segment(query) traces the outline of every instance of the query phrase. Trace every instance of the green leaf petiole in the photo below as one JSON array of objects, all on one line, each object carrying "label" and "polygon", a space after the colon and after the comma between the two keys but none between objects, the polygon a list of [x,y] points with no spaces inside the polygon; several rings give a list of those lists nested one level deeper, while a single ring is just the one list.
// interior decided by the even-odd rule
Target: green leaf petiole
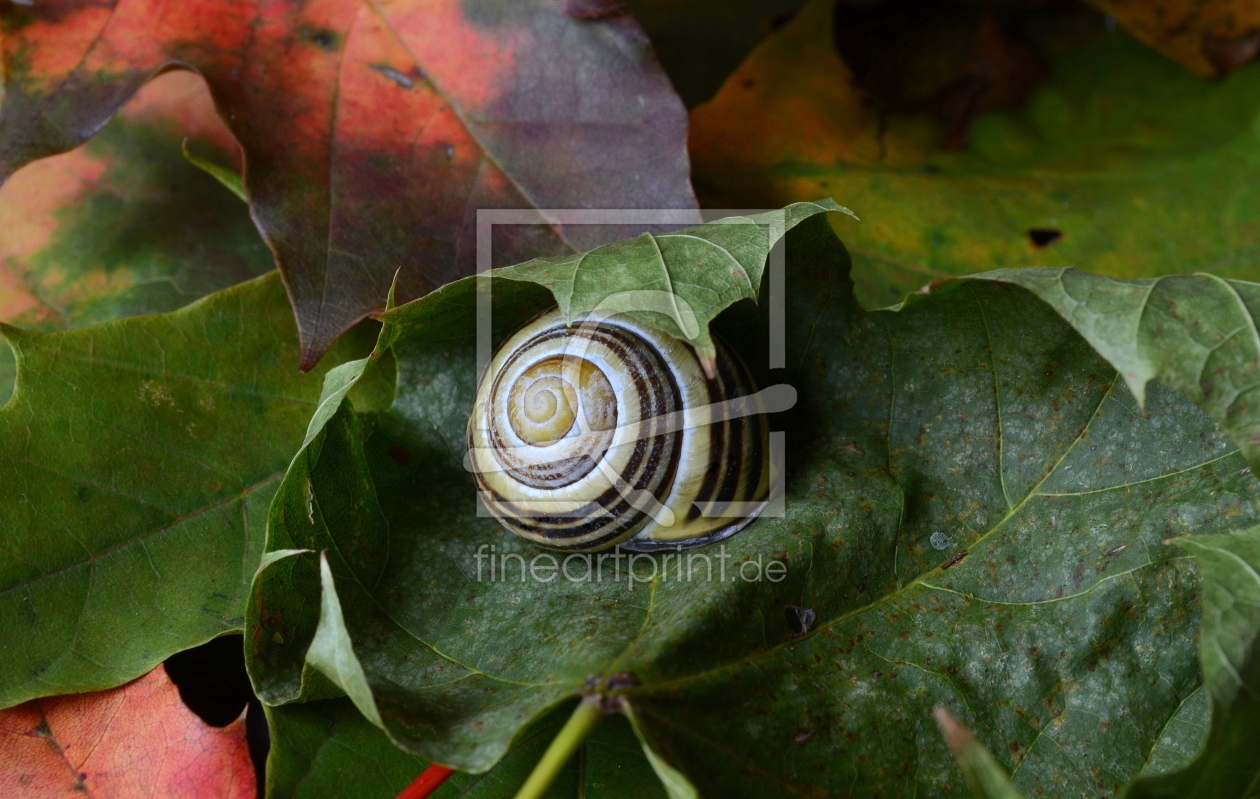
[{"label": "green leaf petiole", "polygon": [[582,698],[570,718],[555,738],[516,795],[514,799],[540,799],[565,764],[582,744],[604,714],[598,695]]}]

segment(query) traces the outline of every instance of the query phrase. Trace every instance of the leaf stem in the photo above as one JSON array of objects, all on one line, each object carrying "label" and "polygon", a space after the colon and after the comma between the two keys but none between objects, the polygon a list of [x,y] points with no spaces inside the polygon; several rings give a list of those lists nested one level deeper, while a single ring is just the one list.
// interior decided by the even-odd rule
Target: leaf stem
[{"label": "leaf stem", "polygon": [[604,713],[597,698],[583,697],[569,719],[546,751],[516,795],[514,799],[540,799],[559,772],[597,724]]},{"label": "leaf stem", "polygon": [[455,772],[451,768],[435,763],[430,766],[397,797],[397,799],[426,799],[440,787]]}]

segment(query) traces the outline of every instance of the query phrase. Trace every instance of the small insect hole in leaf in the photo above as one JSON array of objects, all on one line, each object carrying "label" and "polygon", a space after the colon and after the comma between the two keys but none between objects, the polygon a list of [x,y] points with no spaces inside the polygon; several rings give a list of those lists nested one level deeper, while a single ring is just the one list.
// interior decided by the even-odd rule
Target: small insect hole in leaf
[{"label": "small insect hole in leaf", "polygon": [[964,562],[969,555],[969,550],[958,550],[950,559],[940,566],[941,571],[952,568]]},{"label": "small insect hole in leaf", "polygon": [[785,619],[788,627],[794,636],[799,636],[807,634],[814,628],[817,617],[816,611],[811,608],[795,605],[787,605],[784,610]]},{"label": "small insect hole in leaf", "polygon": [[298,35],[302,38],[310,42],[318,47],[323,51],[331,53],[337,49],[338,41],[338,34],[332,30],[303,27],[298,30]]},{"label": "small insect hole in leaf", "polygon": [[1063,233],[1059,230],[1055,228],[1031,228],[1026,232],[1034,248],[1042,249],[1059,240],[1063,237]]}]

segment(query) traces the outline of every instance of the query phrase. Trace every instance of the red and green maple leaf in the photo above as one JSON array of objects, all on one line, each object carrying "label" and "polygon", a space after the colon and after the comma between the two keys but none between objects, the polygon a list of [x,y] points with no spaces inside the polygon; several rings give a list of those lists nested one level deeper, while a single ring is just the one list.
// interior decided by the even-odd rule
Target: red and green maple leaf
[{"label": "red and green maple leaf", "polygon": [[[685,112],[637,23],[618,9],[569,16],[556,0],[375,0],[319,0],[302,4],[280,0],[62,0],[7,6],[0,13],[4,85],[0,109],[0,181],[33,159],[69,150],[93,135],[146,81],[168,69],[191,69],[205,77],[221,115],[245,150],[245,183],[253,218],[275,255],[297,317],[304,369],[310,367],[342,331],[380,307],[397,270],[401,301],[421,295],[476,268],[477,208],[692,208],[696,204],[688,179]],[[589,248],[618,230],[541,224],[512,228],[496,238],[496,263]]]}]

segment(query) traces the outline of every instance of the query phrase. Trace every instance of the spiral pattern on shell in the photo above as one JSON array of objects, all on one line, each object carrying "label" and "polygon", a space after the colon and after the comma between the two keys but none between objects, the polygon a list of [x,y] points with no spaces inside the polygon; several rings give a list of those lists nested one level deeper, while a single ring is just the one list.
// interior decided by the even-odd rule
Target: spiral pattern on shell
[{"label": "spiral pattern on shell", "polygon": [[[592,551],[618,545],[638,550],[697,546],[724,538],[748,525],[768,493],[767,426],[746,367],[719,341],[710,379],[691,345],[626,316],[568,325],[557,310],[535,318],[498,349],[480,382],[469,426],[469,460],[484,505],[509,531],[550,549]],[[732,413],[742,402],[755,404]]]}]

